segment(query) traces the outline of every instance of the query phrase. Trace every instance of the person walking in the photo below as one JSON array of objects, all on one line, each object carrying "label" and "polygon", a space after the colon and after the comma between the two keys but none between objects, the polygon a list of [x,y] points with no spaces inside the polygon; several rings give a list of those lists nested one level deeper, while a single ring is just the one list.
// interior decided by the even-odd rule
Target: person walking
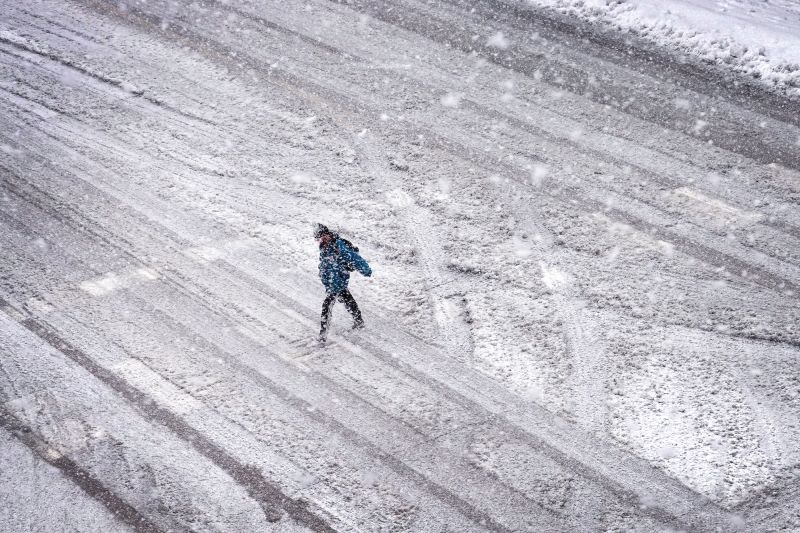
[{"label": "person walking", "polygon": [[321,223],[316,225],[314,236],[319,243],[320,256],[319,273],[321,281],[327,293],[322,305],[321,324],[319,340],[322,344],[326,341],[334,302],[338,300],[343,303],[353,318],[353,329],[364,328],[364,322],[359,307],[348,289],[350,272],[356,270],[367,278],[373,274],[369,264],[357,253],[359,249]]}]

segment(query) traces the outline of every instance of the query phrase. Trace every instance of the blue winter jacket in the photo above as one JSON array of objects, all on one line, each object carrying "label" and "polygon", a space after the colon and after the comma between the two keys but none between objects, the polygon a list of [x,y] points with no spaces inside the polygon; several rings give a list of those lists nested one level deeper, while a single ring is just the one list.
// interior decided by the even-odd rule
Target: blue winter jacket
[{"label": "blue winter jacket", "polygon": [[335,294],[347,289],[350,276],[347,265],[352,265],[352,267],[363,275],[369,277],[372,273],[371,269],[367,262],[353,250],[340,238],[336,237],[328,246],[320,247],[320,255],[319,272],[320,278],[328,294]]}]

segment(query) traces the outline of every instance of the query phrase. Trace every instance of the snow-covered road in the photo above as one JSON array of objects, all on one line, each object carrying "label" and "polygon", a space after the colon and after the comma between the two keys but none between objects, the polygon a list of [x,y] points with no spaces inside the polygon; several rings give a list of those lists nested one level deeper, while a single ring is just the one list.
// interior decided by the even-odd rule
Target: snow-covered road
[{"label": "snow-covered road", "polygon": [[[590,31],[574,21],[508,1],[217,1],[0,0],[0,531],[772,531],[800,526],[800,106],[741,79],[678,60],[648,44]],[[357,244],[376,274],[350,284],[368,328],[352,333],[343,306],[335,307],[332,341],[324,350],[314,345],[322,296],[312,224],[328,223]]]}]

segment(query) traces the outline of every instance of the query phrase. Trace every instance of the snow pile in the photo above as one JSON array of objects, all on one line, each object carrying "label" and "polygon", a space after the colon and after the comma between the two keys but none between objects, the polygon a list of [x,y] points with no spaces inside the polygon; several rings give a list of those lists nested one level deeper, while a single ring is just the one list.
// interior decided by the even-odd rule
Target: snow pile
[{"label": "snow pile", "polygon": [[758,80],[771,89],[786,96],[800,97],[800,4],[794,0],[772,0],[768,2],[752,0],[639,0],[635,1],[615,0],[525,0],[531,5],[555,10],[590,23],[608,26],[616,30],[630,33],[656,44]]}]

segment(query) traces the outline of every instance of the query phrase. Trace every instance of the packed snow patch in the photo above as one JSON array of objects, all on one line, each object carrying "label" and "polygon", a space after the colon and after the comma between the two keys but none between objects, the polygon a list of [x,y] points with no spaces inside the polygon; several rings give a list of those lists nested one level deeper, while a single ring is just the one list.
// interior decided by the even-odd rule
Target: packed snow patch
[{"label": "packed snow patch", "polygon": [[103,296],[120,289],[127,288],[142,282],[155,280],[159,278],[158,274],[153,270],[146,268],[139,268],[129,272],[121,273],[109,273],[101,277],[91,280],[84,281],[80,284],[80,288],[85,291],[94,296]]}]

